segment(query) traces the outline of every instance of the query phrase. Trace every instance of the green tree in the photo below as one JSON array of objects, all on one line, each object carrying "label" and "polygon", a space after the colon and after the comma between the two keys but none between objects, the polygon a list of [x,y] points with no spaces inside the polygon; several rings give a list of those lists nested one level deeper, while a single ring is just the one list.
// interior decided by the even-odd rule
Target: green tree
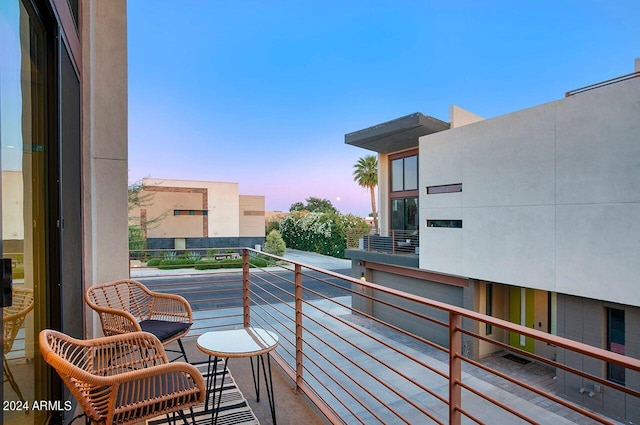
[{"label": "green tree", "polygon": [[145,248],[145,240],[144,235],[140,226],[134,225],[128,225],[129,243],[129,250],[141,250]]},{"label": "green tree", "polygon": [[292,212],[280,222],[280,230],[283,239],[288,247],[305,251],[315,252],[340,258],[344,258],[344,252],[346,248],[346,235],[348,230],[354,228],[369,228],[364,219],[349,214],[345,215],[335,212],[310,212],[306,210]]},{"label": "green tree", "polygon": [[372,215],[374,222],[374,227],[378,229],[378,222],[375,197],[375,188],[378,184],[378,161],[376,156],[372,155],[367,155],[366,157],[360,158],[354,166],[353,176],[358,185],[365,188],[368,188],[370,192],[372,211]]},{"label": "green tree", "polygon": [[280,257],[284,255],[286,247],[286,245],[283,239],[280,234],[277,230],[272,230],[267,236],[265,241],[264,250],[266,252]]},{"label": "green tree", "polygon": [[265,234],[269,234],[270,232],[274,230],[278,231],[279,230],[280,222],[281,218],[272,218],[267,221],[266,220],[265,230]]},{"label": "green tree", "polygon": [[306,204],[299,202],[292,204],[290,208],[290,212],[299,211],[317,212],[324,213],[338,213],[338,211],[328,199],[318,198],[314,197],[310,197],[306,199]]},{"label": "green tree", "polygon": [[150,228],[154,228],[158,226],[163,219],[169,214],[169,210],[164,211],[163,213],[155,217],[148,217],[142,222],[140,214],[140,209],[144,208],[153,204],[154,193],[149,191],[144,191],[144,186],[141,180],[128,184],[128,207],[129,241],[130,250],[138,250],[146,248],[146,230]]}]

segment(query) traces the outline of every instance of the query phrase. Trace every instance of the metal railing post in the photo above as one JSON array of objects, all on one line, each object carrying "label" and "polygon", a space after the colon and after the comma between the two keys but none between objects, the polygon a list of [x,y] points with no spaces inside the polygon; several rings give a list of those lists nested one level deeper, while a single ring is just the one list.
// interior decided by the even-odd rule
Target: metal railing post
[{"label": "metal railing post", "polygon": [[462,403],[461,388],[459,384],[461,381],[462,359],[462,334],[459,329],[462,329],[462,316],[451,311],[449,314],[449,425],[460,425],[461,421],[461,413],[459,409]]},{"label": "metal railing post", "polygon": [[303,328],[302,299],[303,295],[302,278],[302,268],[300,264],[295,264],[295,322],[296,326],[295,330],[296,338],[296,389],[298,390],[302,386],[303,380]]},{"label": "metal railing post", "polygon": [[396,245],[395,240],[395,230],[392,230],[391,238],[391,242],[392,246],[391,249],[392,249],[392,253],[395,254],[395,249]]},{"label": "metal railing post", "polygon": [[249,250],[245,248],[243,251],[243,260],[242,264],[243,276],[243,309],[244,327],[250,327],[250,263]]}]

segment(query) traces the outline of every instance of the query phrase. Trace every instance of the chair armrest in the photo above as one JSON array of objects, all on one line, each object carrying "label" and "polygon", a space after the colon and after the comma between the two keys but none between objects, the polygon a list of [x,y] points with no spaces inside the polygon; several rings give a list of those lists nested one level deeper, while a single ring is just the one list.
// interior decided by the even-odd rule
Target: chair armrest
[{"label": "chair armrest", "polygon": [[68,375],[76,379],[98,385],[110,385],[113,381],[110,377],[140,369],[170,364],[166,355],[164,347],[160,340],[152,334],[147,332],[136,332],[85,340],[76,339],[57,331],[46,329],[39,333],[39,343],[41,352],[46,361],[63,375]]},{"label": "chair armrest", "polygon": [[150,294],[152,298],[150,309],[150,319],[155,320],[161,320],[179,322],[186,322],[191,323],[193,322],[191,305],[182,296],[155,292],[151,292]]},{"label": "chair armrest", "polygon": [[183,362],[169,363],[162,344],[154,335],[144,332],[139,332],[87,340],[78,340],[55,330],[45,329],[39,333],[40,350],[46,362],[55,368],[58,373],[91,421],[98,423],[120,423],[134,417],[140,421],[164,413],[176,410],[178,406],[189,407],[198,403],[204,398],[205,385],[203,377],[194,366]]},{"label": "chair armrest", "polygon": [[138,332],[142,330],[136,318],[130,313],[126,311],[93,305],[89,304],[100,316],[103,332],[106,336],[110,336],[134,332]]}]

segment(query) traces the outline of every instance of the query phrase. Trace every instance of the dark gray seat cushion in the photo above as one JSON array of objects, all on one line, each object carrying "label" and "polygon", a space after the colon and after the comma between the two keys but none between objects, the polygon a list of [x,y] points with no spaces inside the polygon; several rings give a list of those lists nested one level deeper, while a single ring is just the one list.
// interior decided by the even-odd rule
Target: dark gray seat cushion
[{"label": "dark gray seat cushion", "polygon": [[142,330],[143,331],[151,333],[161,341],[165,341],[185,331],[191,327],[191,323],[176,322],[157,320],[144,320],[139,323]]}]

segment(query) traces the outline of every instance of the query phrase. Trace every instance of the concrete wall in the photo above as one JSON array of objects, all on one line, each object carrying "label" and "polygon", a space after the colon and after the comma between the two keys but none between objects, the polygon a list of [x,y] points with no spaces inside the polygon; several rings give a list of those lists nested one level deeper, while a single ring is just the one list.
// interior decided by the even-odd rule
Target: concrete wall
[{"label": "concrete wall", "polygon": [[240,234],[239,213],[239,185],[236,183],[216,183],[209,185],[209,237],[236,237]]},{"label": "concrete wall", "polygon": [[450,108],[450,122],[451,128],[455,128],[474,123],[485,119],[478,115],[457,106],[453,105]]},{"label": "concrete wall", "polygon": [[[463,183],[463,192],[428,196],[423,188],[420,197],[421,242],[420,268],[502,283],[640,306],[640,293],[635,288],[640,269],[640,219],[640,181],[637,177],[640,157],[638,106],[640,102],[640,79],[634,79],[514,113],[422,137],[420,141],[420,187],[458,183]],[[462,219],[464,228],[427,228],[425,219]]]},{"label": "concrete wall", "polygon": [[175,238],[152,238],[147,240],[147,245],[148,249],[168,249],[172,250],[177,249],[184,249],[188,250],[193,249],[222,248],[245,248],[243,247],[253,248],[257,245],[264,246],[264,237],[223,237],[219,238],[182,238],[185,244],[183,248],[176,247]]},{"label": "concrete wall", "polygon": [[[165,225],[164,220],[153,234],[153,237],[186,237],[184,236],[237,237],[240,233],[239,214],[239,202],[238,183],[181,180],[149,178],[143,180],[143,185],[152,186],[158,186],[162,188],[175,188],[173,197],[155,199],[154,204],[161,210],[174,209],[171,205],[194,205],[198,204],[197,209],[207,209],[207,234],[203,234],[202,227],[198,231],[196,222],[200,223],[204,216],[192,216],[193,220],[187,223],[184,230],[191,234],[185,235],[179,234],[179,223],[187,221],[182,219],[188,216],[179,216],[167,221],[168,230],[162,230]],[[190,198],[198,189],[202,192],[206,191],[206,203],[198,203],[197,198]],[[170,205],[164,206],[158,201],[166,201]],[[164,192],[157,191],[156,196]]]},{"label": "concrete wall", "polygon": [[[625,311],[625,354],[631,357],[640,358],[640,308],[564,295],[558,295],[558,335],[599,347],[606,348],[607,329],[606,308],[620,309]],[[595,382],[557,369],[557,389],[558,393],[573,401],[625,423],[640,423],[640,400],[612,389],[604,388],[598,391]],[[593,359],[587,359],[558,348],[558,361],[602,378],[606,378],[606,366],[603,362]],[[626,376],[626,386],[630,388],[640,388],[640,373],[627,371]],[[586,388],[585,393],[580,393],[580,388]]]},{"label": "concrete wall", "polygon": [[265,237],[265,200],[264,196],[246,195],[239,195],[239,220],[240,232],[239,236],[254,236]]},{"label": "concrete wall", "polygon": [[[85,286],[129,277],[128,259],[127,206],[128,156],[127,28],[126,0],[115,0],[106,2],[86,0],[81,3],[82,83],[82,154],[84,258],[84,282]],[[87,308],[87,332],[89,337],[100,333],[97,317]]]},{"label": "concrete wall", "polygon": [[147,237],[151,238],[168,237],[205,237],[207,228],[208,217],[203,215],[174,215],[174,210],[188,210],[201,211],[207,208],[203,203],[206,199],[206,194],[201,193],[179,192],[167,192],[143,191],[142,193],[149,193],[153,195],[146,207],[146,214],[147,220],[156,220],[161,219],[155,223],[148,221],[147,230]]},{"label": "concrete wall", "polygon": [[[424,280],[419,280],[412,278],[374,270],[371,275],[371,281],[377,284],[457,306],[463,307],[463,288]],[[379,303],[372,303],[372,314],[376,317],[394,325],[428,339],[443,346],[448,346],[448,328],[434,325],[427,321],[418,319],[413,315],[401,312],[394,308],[389,307]],[[417,307],[408,303],[401,303],[404,307],[409,308],[419,313],[447,323],[448,319],[448,313],[428,307]],[[380,300],[398,304],[397,298],[373,291],[373,296]]]}]

